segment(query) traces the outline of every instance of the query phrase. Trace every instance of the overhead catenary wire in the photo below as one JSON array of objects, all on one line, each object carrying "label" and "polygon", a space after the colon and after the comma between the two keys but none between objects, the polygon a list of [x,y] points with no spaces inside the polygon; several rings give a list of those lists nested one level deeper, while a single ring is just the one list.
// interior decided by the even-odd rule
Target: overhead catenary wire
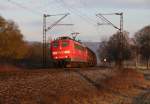
[{"label": "overhead catenary wire", "polygon": [[18,7],[30,12],[37,15],[42,15],[42,12],[35,10],[32,9],[19,3],[12,0],[7,0],[8,2],[12,4],[17,6]]},{"label": "overhead catenary wire", "polygon": [[56,0],[59,4],[61,2],[62,5],[64,9],[66,9],[73,13],[79,17],[84,21],[87,23],[91,24],[94,28],[97,35],[99,35],[99,34],[96,23],[98,22],[96,21],[90,17],[86,14],[76,9],[69,6],[62,0]]},{"label": "overhead catenary wire", "polygon": [[[59,0],[64,6],[64,8],[68,7],[69,12],[70,10],[72,12],[78,16],[83,20],[93,25],[94,22],[95,24],[95,21],[88,16],[86,15],[82,12],[74,8],[69,7],[67,6],[65,2],[63,0]],[[12,0],[6,0],[9,2],[12,4],[13,4],[21,8],[26,10],[35,14],[37,14],[40,15],[38,14],[42,15],[43,13],[39,11],[35,10],[32,9],[19,3]],[[57,2],[58,0],[55,1]],[[81,16],[81,14],[82,14],[82,15]]]},{"label": "overhead catenary wire", "polygon": [[78,10],[79,9],[73,8],[72,9],[76,11],[80,14],[82,14],[80,15],[84,17],[82,18],[88,18],[86,19],[92,22],[95,23],[96,21],[83,12]]},{"label": "overhead catenary wire", "polygon": [[80,11],[67,5],[63,0],[56,0],[56,2],[60,3],[60,1],[64,9],[66,9],[71,12],[78,16],[79,17],[86,22],[92,24],[92,25],[97,21],[95,21],[89,17],[87,15],[83,14],[84,13]]},{"label": "overhead catenary wire", "polygon": [[[74,14],[87,23],[92,24],[92,26],[95,28],[92,28],[96,30],[94,31],[97,31],[96,27],[95,29],[96,21],[90,17],[86,14],[82,12],[75,8],[73,8],[69,6],[62,0],[56,0],[56,2],[60,4],[60,3],[63,4],[59,7],[58,5],[59,9],[60,7],[63,8],[67,9],[68,11]],[[25,10],[37,15],[43,15],[43,13],[41,11],[37,10],[35,10],[27,6],[22,5],[22,4],[17,2],[13,0],[6,0],[9,2],[14,5],[18,6],[20,8],[25,9]]]},{"label": "overhead catenary wire", "polygon": [[[70,30],[73,34],[75,31],[75,30],[74,26],[75,25],[71,26]],[[71,16],[69,16],[70,23],[73,23],[74,24]]]},{"label": "overhead catenary wire", "polygon": [[[110,25],[111,25],[115,28],[119,30],[121,29],[116,26],[106,18],[101,14],[97,14],[96,16],[100,18],[104,21]],[[110,13],[110,15],[111,15],[111,14]]]},{"label": "overhead catenary wire", "polygon": [[[79,17],[82,18],[83,20],[86,21],[86,22],[91,23],[93,24],[93,22],[95,23],[95,21],[88,16],[83,13],[84,13],[74,8],[72,8],[70,7],[68,8],[69,11],[71,11],[71,12],[73,11],[73,12],[76,12],[74,14],[78,15]],[[30,12],[34,13],[34,14],[38,14],[38,15],[40,14],[41,16],[44,13],[40,12],[41,11],[34,10],[26,6],[23,5],[21,4],[12,0],[6,0],[12,4],[15,5]],[[68,7],[65,2],[63,0],[59,0],[60,2],[62,2],[63,5],[64,5],[64,7]],[[56,0],[57,2],[58,0]],[[74,10],[74,11],[73,10]],[[81,15],[82,14],[82,15]]]}]

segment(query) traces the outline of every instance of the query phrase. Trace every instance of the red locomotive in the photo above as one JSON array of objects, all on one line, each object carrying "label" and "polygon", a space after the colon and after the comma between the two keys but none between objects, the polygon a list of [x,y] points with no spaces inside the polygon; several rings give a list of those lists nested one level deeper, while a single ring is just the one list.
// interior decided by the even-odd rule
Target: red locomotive
[{"label": "red locomotive", "polygon": [[56,63],[56,65],[62,66],[65,67],[78,67],[91,66],[95,66],[97,62],[95,53],[92,51],[87,47],[81,43],[82,42],[76,41],[76,40],[66,36],[67,37],[60,37],[53,41],[52,41],[50,46],[51,50],[52,54],[51,52],[52,57]]}]

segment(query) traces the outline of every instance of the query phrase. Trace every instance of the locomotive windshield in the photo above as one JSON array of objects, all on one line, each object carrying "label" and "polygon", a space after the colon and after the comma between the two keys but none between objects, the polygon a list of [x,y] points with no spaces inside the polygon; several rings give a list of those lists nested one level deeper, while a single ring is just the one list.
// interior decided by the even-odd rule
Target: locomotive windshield
[{"label": "locomotive windshield", "polygon": [[57,48],[59,44],[57,43],[59,42],[54,42],[53,45],[54,48]]},{"label": "locomotive windshield", "polygon": [[69,42],[65,41],[62,42],[62,47],[65,47],[69,45]]}]

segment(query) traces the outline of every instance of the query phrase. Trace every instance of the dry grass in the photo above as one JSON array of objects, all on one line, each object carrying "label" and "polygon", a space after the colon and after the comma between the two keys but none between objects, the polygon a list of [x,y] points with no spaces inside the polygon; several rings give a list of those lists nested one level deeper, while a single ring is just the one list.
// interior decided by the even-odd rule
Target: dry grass
[{"label": "dry grass", "polygon": [[4,65],[6,64],[2,65],[0,63],[0,72],[6,72],[19,71],[19,68],[16,67],[11,65]]},{"label": "dry grass", "polygon": [[106,70],[98,70],[100,68],[97,68],[97,70],[77,70],[72,71],[56,70],[43,70],[43,69],[31,71],[23,71],[5,72],[1,72],[0,75],[0,104],[55,104],[132,104],[134,100],[135,97],[137,96],[146,89],[150,88],[149,84],[150,85],[149,81],[144,80],[144,78],[143,74],[138,72],[135,70],[128,69],[124,71],[113,71],[108,69]]}]

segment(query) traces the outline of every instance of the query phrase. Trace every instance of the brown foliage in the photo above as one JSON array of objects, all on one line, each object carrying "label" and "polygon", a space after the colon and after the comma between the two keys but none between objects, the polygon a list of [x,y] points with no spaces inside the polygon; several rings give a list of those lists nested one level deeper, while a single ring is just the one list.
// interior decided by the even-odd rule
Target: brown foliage
[{"label": "brown foliage", "polygon": [[30,43],[32,44],[28,45],[29,49],[27,57],[28,60],[36,62],[41,62],[42,60],[43,51],[42,50],[42,43],[34,42],[35,43]]},{"label": "brown foliage", "polygon": [[25,42],[23,41],[23,37],[19,29],[18,30],[18,26],[14,23],[16,22],[5,20],[4,18],[0,17],[0,25],[1,29],[0,34],[0,61],[3,62],[9,62],[11,61],[23,59],[25,56],[27,51],[27,47]]}]

